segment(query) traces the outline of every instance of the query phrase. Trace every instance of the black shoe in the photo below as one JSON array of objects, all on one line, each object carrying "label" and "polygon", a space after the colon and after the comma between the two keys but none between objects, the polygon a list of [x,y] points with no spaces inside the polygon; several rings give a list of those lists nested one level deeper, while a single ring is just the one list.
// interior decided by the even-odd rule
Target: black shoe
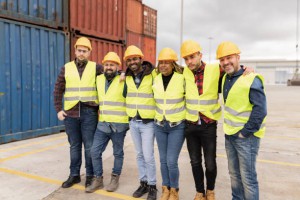
[{"label": "black shoe", "polygon": [[74,185],[75,184],[80,182],[81,181],[80,176],[69,176],[69,177],[64,183],[63,181],[62,188],[68,188]]},{"label": "black shoe", "polygon": [[87,187],[91,185],[92,181],[94,176],[86,176],[85,188],[86,187]]},{"label": "black shoe", "polygon": [[149,185],[149,191],[148,195],[147,200],[156,200],[157,198],[157,190],[156,185]]},{"label": "black shoe", "polygon": [[136,198],[138,198],[144,195],[144,194],[148,192],[148,187],[147,182],[143,181],[141,181],[140,184],[139,188],[134,192],[132,196]]}]

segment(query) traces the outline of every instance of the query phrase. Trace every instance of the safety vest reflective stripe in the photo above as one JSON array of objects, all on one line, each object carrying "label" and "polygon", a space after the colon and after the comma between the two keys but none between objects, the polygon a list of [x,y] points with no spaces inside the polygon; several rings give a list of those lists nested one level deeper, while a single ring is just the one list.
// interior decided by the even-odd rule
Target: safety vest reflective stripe
[{"label": "safety vest reflective stripe", "polygon": [[[172,104],[184,102],[184,98],[179,98],[177,99],[166,99],[165,105],[166,104]],[[162,99],[155,99],[156,103],[158,103],[163,104],[164,102],[164,100]]]},{"label": "safety vest reflective stripe", "polygon": [[233,109],[226,106],[225,106],[224,110],[231,114],[231,115],[245,117],[250,117],[251,111],[238,112]]},{"label": "safety vest reflective stripe", "polygon": [[105,105],[114,106],[122,106],[122,107],[126,105],[125,102],[118,102],[106,101],[102,102],[102,101],[98,104],[101,106]]},{"label": "safety vest reflective stripe", "polygon": [[66,92],[81,91],[96,91],[96,87],[68,87],[70,88],[66,88],[65,91]]},{"label": "safety vest reflective stripe", "polygon": [[218,99],[206,100],[198,100],[190,99],[186,99],[186,101],[187,103],[197,105],[197,104],[204,105],[214,105],[218,103]]},{"label": "safety vest reflective stripe", "polygon": [[77,96],[73,97],[64,97],[64,100],[67,101],[93,101],[97,100],[97,97],[94,96],[90,97],[84,97]]},{"label": "safety vest reflective stripe", "polygon": [[193,110],[186,108],[187,112],[192,115],[198,115],[198,110]]},{"label": "safety vest reflective stripe", "polygon": [[141,93],[127,93],[127,97],[136,97],[149,98],[153,98],[153,94]]},{"label": "safety vest reflective stripe", "polygon": [[[183,107],[167,110],[165,110],[165,114],[175,114],[181,112],[185,110],[185,106],[181,106]],[[163,110],[157,107],[156,110],[159,114],[163,114]]]},{"label": "safety vest reflective stripe", "polygon": [[135,109],[140,109],[151,110],[155,110],[156,106],[146,105],[142,105],[130,104],[126,104],[127,109],[128,108]]},{"label": "safety vest reflective stripe", "polygon": [[100,114],[106,115],[110,115],[123,116],[127,116],[127,113],[124,111],[114,111],[110,110],[112,111],[104,110],[100,110]]},{"label": "safety vest reflective stripe", "polygon": [[222,111],[221,107],[217,108],[219,109],[211,110],[211,113],[215,114],[221,112]]},{"label": "safety vest reflective stripe", "polygon": [[[235,122],[231,120],[227,119],[224,119],[224,122],[228,125],[234,127],[243,127],[246,123],[239,122]],[[264,128],[265,127],[265,123],[262,123],[260,129]]]}]

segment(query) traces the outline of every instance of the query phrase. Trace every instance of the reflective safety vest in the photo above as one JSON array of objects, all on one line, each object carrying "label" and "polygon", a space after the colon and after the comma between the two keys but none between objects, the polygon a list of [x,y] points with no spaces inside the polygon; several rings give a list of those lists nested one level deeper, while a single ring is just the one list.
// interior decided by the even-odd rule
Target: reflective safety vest
[{"label": "reflective safety vest", "polygon": [[75,106],[79,101],[84,102],[92,101],[98,104],[97,94],[96,87],[96,63],[94,62],[88,61],[81,78],[80,78],[76,65],[74,61],[65,64],[65,76],[66,86],[64,96],[64,110],[68,110]]},{"label": "reflective safety vest", "polygon": [[198,97],[199,99],[198,91],[197,87],[195,83],[195,78],[193,72],[187,67],[185,67],[183,73],[185,80],[185,86],[186,94],[185,92],[186,110],[186,119],[193,122],[198,121],[199,117],[198,104]]},{"label": "reflective safety vest", "polygon": [[178,122],[185,119],[185,104],[184,95],[185,93],[184,78],[183,74],[180,74],[176,72],[175,71],[170,81],[166,90],[165,92],[162,78],[162,74],[160,74],[154,79],[154,83],[152,87],[154,93],[154,97],[156,104],[155,118],[159,121],[163,121],[165,119],[170,122]]},{"label": "reflective safety vest", "polygon": [[126,111],[129,117],[135,117],[137,114],[137,110],[142,119],[154,119],[155,113],[155,103],[152,89],[153,77],[151,74],[144,76],[140,85],[137,89],[132,76],[127,76],[126,79],[127,88],[126,105]]},{"label": "reflective safety vest", "polygon": [[203,92],[200,96],[197,88],[198,100],[193,100],[193,98],[187,98],[193,94],[194,89],[191,91],[188,90],[188,88],[192,88],[197,87],[195,83],[195,79],[193,83],[189,82],[187,82],[187,94],[186,93],[187,99],[187,105],[193,105],[192,107],[196,105],[197,107],[198,112],[200,112],[207,117],[211,119],[216,120],[220,119],[222,113],[221,112],[221,106],[218,100],[219,95],[218,94],[218,88],[220,75],[220,71],[219,64],[215,63],[217,64],[208,64],[205,66],[203,80]]},{"label": "reflective safety vest", "polygon": [[119,75],[118,75],[114,78],[107,91],[105,93],[105,89],[106,79],[103,73],[102,75],[98,76],[97,77],[97,85],[99,104],[100,113],[99,114],[99,121],[104,122],[126,123],[128,123],[128,115],[126,114],[125,99],[123,96],[124,85],[124,81],[120,82],[119,79]]},{"label": "reflective safety vest", "polygon": [[[255,78],[256,77],[260,78],[263,83],[263,77],[258,74],[252,73],[246,76],[240,76],[236,81],[230,90],[228,94],[226,102],[224,108],[224,120],[223,129],[226,135],[231,135],[235,134],[242,129],[249,119],[251,114],[253,105],[250,102],[249,95],[251,86]],[[264,136],[265,130],[265,118],[259,130],[253,134],[261,139]],[[225,83],[226,75],[222,79],[222,92]]]}]

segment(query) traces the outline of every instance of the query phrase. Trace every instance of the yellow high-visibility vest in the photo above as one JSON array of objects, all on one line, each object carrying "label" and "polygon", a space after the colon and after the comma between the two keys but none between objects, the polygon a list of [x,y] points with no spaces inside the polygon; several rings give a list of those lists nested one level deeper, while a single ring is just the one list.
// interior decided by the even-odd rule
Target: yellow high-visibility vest
[{"label": "yellow high-visibility vest", "polygon": [[159,121],[161,121],[165,119],[170,122],[178,122],[185,119],[185,93],[184,78],[183,74],[180,74],[176,72],[175,71],[170,81],[166,90],[165,92],[162,78],[162,74],[156,75],[158,76],[154,79],[154,83],[152,87],[154,93],[154,97],[156,104],[155,118]]},{"label": "yellow high-visibility vest", "polygon": [[138,112],[142,119],[153,119],[155,115],[155,103],[152,89],[153,77],[151,74],[144,76],[140,85],[137,89],[132,76],[127,76],[126,79],[127,88],[126,105],[126,111],[129,117],[134,117],[138,114],[136,113]]},{"label": "yellow high-visibility vest", "polygon": [[118,75],[113,79],[106,93],[105,90],[106,79],[104,75],[105,74],[101,74],[103,75],[97,76],[97,85],[99,104],[100,113],[99,114],[99,121],[104,122],[126,123],[128,123],[128,116],[126,112],[125,102],[125,98],[123,96],[124,85],[124,81],[120,82],[119,79],[119,75]]},{"label": "yellow high-visibility vest", "polygon": [[66,84],[64,96],[64,110],[68,110],[75,106],[79,101],[84,102],[92,101],[98,104],[97,94],[96,87],[96,63],[94,62],[88,61],[83,73],[81,79],[80,78],[76,65],[74,61],[65,64],[65,78]]},{"label": "yellow high-visibility vest", "polygon": [[[223,129],[226,135],[232,135],[236,133],[242,129],[249,119],[253,106],[250,102],[249,95],[251,86],[255,78],[256,77],[260,78],[263,84],[264,79],[261,75],[253,73],[246,76],[240,76],[236,81],[230,90],[228,94],[226,102],[224,108],[224,120]],[[264,137],[265,131],[265,118],[262,123],[260,129],[253,134],[260,138]],[[222,92],[225,83],[226,75],[222,79]]]}]

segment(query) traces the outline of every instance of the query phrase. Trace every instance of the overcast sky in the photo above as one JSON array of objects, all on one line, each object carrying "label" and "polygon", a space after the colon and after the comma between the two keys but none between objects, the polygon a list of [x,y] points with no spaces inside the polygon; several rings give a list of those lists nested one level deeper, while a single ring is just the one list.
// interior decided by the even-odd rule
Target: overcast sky
[{"label": "overcast sky", "polygon": [[[241,51],[241,59],[296,59],[296,36],[297,0],[201,0],[184,0],[183,29],[183,40],[190,39],[196,40],[202,46],[204,55],[203,60],[208,62],[210,53],[212,62],[214,61],[216,49],[219,43],[223,41],[231,41],[237,44]],[[179,53],[180,47],[180,14],[181,0],[143,0],[143,3],[157,10],[158,14],[157,46],[158,53],[163,47],[168,47],[172,48]],[[211,50],[209,50],[210,42],[211,40]],[[214,38],[209,41],[209,37]]]}]

